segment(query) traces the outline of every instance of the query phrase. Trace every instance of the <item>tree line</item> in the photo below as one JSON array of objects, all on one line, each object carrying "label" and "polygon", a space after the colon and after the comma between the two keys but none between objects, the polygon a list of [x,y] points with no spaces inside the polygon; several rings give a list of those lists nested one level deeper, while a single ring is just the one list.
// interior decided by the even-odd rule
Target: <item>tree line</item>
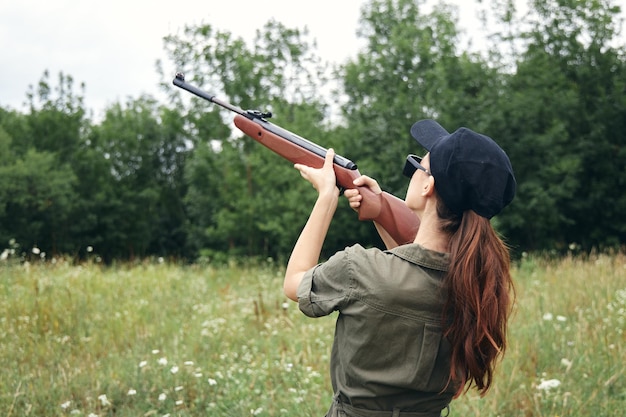
[{"label": "tree line", "polygon": [[[207,23],[185,27],[182,34],[165,37],[163,45],[172,64],[187,75],[188,81],[242,108],[272,110],[273,122],[357,162],[360,172],[378,179],[385,190],[403,198],[408,184],[401,174],[405,154],[421,152],[408,134],[412,122],[424,118],[435,118],[450,131],[464,125],[494,138],[510,156],[519,186],[515,201],[492,221],[515,252],[592,250],[621,247],[626,240],[626,48],[619,42],[621,9],[609,0],[531,0],[528,14],[520,17],[512,2],[498,3],[497,13],[483,17],[491,32],[480,52],[462,49],[454,8],[443,5],[426,14],[423,0],[371,0],[362,7],[358,33],[366,46],[344,63],[332,65],[321,61],[306,29],[290,28],[272,19],[259,29],[252,45]],[[145,95],[108,106],[101,121],[95,123],[83,103],[84,92],[71,75],[60,73],[56,79],[46,72],[27,93],[27,112],[0,107],[0,249],[14,247],[31,255],[31,247],[48,256],[62,254],[80,258],[96,254],[106,261],[158,256],[184,260],[223,260],[240,257],[287,258],[315,198],[315,193],[289,163],[233,128],[231,114],[172,86],[173,74],[161,74],[167,104]],[[381,245],[372,224],[359,222],[347,203],[340,206],[325,245],[326,254],[353,243]]]}]

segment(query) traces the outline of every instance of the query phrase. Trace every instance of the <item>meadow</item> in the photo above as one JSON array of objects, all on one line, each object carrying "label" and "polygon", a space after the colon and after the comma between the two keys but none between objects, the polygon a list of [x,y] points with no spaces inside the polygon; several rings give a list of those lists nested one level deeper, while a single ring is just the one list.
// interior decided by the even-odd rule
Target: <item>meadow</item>
[{"label": "meadow", "polygon": [[[270,260],[252,265],[179,265],[158,260],[106,266],[93,261],[77,265],[65,259],[14,263],[9,259],[0,263],[0,415],[7,416],[324,416],[332,396],[328,375],[328,364],[335,318],[308,319],[282,294],[283,266]],[[450,416],[623,416],[626,409],[626,255],[620,254],[551,259],[527,256],[514,269],[517,299],[509,330],[509,347],[497,373],[494,386],[483,399],[472,391],[452,403]]]}]

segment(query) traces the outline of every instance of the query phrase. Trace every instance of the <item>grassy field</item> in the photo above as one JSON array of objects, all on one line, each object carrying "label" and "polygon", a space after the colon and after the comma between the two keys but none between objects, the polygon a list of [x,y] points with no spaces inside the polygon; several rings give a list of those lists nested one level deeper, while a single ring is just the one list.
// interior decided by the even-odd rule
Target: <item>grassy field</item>
[{"label": "grassy field", "polygon": [[[327,372],[335,318],[307,319],[281,293],[283,267],[272,263],[252,266],[184,266],[154,262],[103,267],[92,263],[76,266],[60,260],[55,263],[12,264],[0,261],[0,416],[323,416],[330,402],[331,392]],[[452,403],[450,416],[624,416],[626,407],[626,256],[617,254],[549,261],[526,257],[514,271],[518,302],[510,325],[509,347],[491,391],[482,399],[471,392]]]}]

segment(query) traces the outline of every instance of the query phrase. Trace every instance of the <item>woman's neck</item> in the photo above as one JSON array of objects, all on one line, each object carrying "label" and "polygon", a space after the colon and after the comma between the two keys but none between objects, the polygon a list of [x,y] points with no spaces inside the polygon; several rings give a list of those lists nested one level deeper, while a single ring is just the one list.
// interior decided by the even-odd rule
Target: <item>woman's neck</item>
[{"label": "woman's neck", "polygon": [[421,223],[414,241],[414,243],[418,244],[430,250],[446,253],[449,252],[449,236],[441,231],[439,228],[439,219],[435,211],[427,210],[419,214]]}]

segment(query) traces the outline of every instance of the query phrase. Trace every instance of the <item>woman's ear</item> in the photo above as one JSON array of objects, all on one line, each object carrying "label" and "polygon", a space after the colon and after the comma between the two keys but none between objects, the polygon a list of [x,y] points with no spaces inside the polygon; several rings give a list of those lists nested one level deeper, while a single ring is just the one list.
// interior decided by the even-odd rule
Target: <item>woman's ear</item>
[{"label": "woman's ear", "polygon": [[435,189],[435,180],[433,176],[429,175],[427,180],[424,183],[422,190],[422,196],[430,196],[434,193]]}]

